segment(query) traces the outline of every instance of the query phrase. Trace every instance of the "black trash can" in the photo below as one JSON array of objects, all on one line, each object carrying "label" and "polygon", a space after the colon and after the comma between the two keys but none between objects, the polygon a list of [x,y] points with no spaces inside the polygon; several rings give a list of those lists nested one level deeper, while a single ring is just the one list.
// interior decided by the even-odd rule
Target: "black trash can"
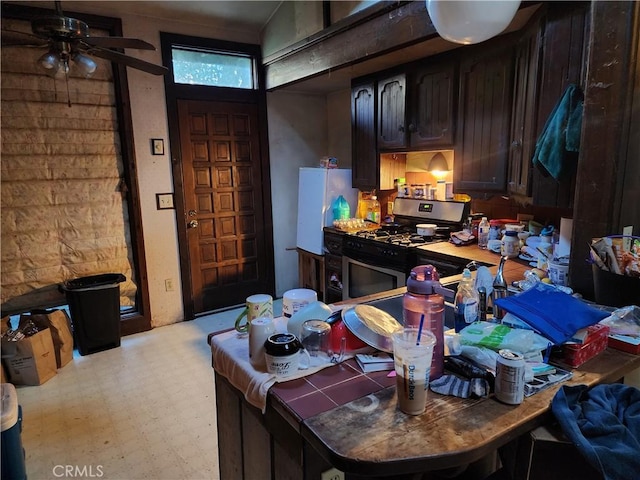
[{"label": "black trash can", "polygon": [[67,281],[63,284],[62,288],[66,295],[73,327],[74,341],[80,354],[84,356],[90,354],[120,346],[120,292],[119,283],[125,281],[125,276],[121,274],[100,274]]}]

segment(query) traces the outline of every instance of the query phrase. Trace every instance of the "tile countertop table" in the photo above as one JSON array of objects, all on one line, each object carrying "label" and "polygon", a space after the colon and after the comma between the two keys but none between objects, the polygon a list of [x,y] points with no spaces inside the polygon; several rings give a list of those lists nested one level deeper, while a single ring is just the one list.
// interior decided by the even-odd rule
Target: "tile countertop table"
[{"label": "tile countertop table", "polygon": [[[352,359],[303,378],[274,385],[269,391],[265,415],[245,401],[241,393],[219,374],[215,374],[221,478],[253,478],[250,472],[271,472],[271,478],[320,478],[320,473],[333,466],[347,473],[347,479],[370,475],[400,479],[419,472],[454,469],[481,460],[502,446],[551,419],[550,402],[560,386],[556,385],[525,399],[521,406],[504,405],[493,398],[474,400],[445,396],[429,392],[426,412],[419,416],[407,416],[396,408],[395,379],[387,377],[388,372],[363,373]],[[640,366],[640,357],[609,348],[574,371],[574,378],[560,385],[594,384],[615,382]],[[528,268],[520,262],[508,261],[504,271],[508,282],[522,278],[522,272]],[[463,257],[493,263],[485,255],[500,256],[474,247],[452,247],[462,256],[461,248],[471,249]],[[403,294],[405,287],[359,299],[363,302]],[[443,278],[443,284],[452,283],[457,277]]]}]

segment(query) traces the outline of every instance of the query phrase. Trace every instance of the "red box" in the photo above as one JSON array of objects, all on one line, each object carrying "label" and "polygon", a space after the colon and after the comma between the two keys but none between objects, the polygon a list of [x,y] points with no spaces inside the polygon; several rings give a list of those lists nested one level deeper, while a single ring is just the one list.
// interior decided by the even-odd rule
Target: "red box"
[{"label": "red box", "polygon": [[608,336],[610,329],[608,325],[596,324],[586,328],[586,336],[583,344],[567,344],[563,345],[563,362],[574,368],[579,366],[600,353],[606,349],[608,344]]},{"label": "red box", "polygon": [[608,345],[612,348],[633,354],[640,354],[640,338],[632,337],[624,335],[609,335]]}]

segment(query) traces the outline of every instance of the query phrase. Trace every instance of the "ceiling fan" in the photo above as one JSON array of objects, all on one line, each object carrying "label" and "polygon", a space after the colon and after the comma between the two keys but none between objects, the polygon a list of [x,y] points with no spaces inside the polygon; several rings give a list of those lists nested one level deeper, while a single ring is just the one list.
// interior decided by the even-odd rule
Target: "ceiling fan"
[{"label": "ceiling fan", "polygon": [[65,16],[62,10],[60,1],[55,1],[55,13],[45,16],[39,16],[32,19],[31,24],[32,33],[2,28],[2,46],[23,46],[47,48],[46,52],[38,59],[38,63],[48,75],[55,76],[60,71],[67,75],[72,66],[87,78],[95,72],[97,65],[91,56],[99,57],[117,63],[122,64],[155,75],[162,75],[167,73],[167,68],[119,52],[113,49],[128,48],[146,50],[155,50],[154,46],[140,39],[108,36],[98,37],[89,35],[89,26],[83,21]]}]

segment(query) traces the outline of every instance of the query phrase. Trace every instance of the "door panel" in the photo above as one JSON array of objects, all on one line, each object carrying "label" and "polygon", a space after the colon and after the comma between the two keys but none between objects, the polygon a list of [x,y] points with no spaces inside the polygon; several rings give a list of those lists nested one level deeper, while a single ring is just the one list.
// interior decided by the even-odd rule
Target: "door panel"
[{"label": "door panel", "polygon": [[178,107],[187,235],[190,275],[195,314],[242,303],[248,295],[269,290],[265,250],[267,242],[265,237],[263,203],[263,183],[260,156],[260,139],[258,131],[258,107],[254,104],[196,101],[178,101]]}]

